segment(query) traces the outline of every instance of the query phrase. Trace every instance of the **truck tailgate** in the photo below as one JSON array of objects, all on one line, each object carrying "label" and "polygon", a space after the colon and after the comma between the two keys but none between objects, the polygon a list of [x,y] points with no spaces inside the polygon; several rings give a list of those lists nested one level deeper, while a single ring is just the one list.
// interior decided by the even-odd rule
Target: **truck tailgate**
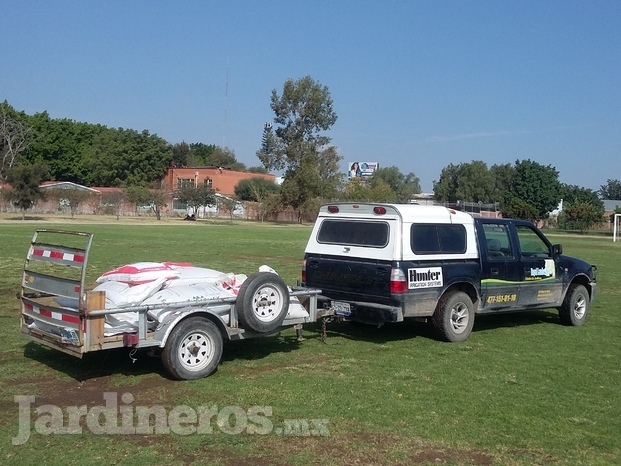
[{"label": "truck tailgate", "polygon": [[306,254],[306,286],[320,288],[324,296],[334,299],[340,299],[358,301],[368,300],[371,298],[376,302],[390,303],[390,286],[391,262],[374,259],[367,259],[352,257],[346,258],[335,256]]}]

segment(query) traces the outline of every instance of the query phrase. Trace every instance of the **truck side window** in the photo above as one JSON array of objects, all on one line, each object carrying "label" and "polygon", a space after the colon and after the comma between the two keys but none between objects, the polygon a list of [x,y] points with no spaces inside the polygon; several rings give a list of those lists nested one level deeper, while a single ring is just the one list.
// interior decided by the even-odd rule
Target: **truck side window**
[{"label": "truck side window", "polygon": [[518,224],[517,229],[521,252],[522,257],[534,257],[547,258],[551,257],[551,252],[549,247],[539,235],[531,228],[527,226],[519,225]]},{"label": "truck side window", "polygon": [[486,242],[488,258],[492,259],[497,258],[512,258],[514,256],[509,237],[509,233],[507,228],[504,224],[485,223],[483,226]]},{"label": "truck side window", "polygon": [[413,224],[411,228],[411,249],[416,254],[463,254],[466,250],[466,232],[463,225],[439,224]]},{"label": "truck side window", "polygon": [[388,244],[389,228],[388,224],[384,222],[369,222],[325,219],[322,223],[318,233],[317,240],[320,243],[335,244],[380,248],[384,247]]}]

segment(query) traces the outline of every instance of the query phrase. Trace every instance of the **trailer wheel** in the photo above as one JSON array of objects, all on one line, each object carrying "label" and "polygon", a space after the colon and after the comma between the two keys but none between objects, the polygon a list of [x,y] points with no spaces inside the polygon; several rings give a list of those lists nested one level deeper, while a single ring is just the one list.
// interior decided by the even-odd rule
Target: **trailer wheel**
[{"label": "trailer wheel", "polygon": [[588,315],[590,299],[588,292],[583,285],[572,285],[567,292],[565,299],[559,310],[559,314],[560,320],[563,325],[574,326],[580,326],[584,324]]},{"label": "trailer wheel", "polygon": [[221,332],[213,322],[203,317],[193,317],[182,321],[173,329],[167,341],[161,356],[164,367],[173,378],[181,380],[188,380],[206,377],[216,371],[222,355],[223,347],[223,341]]},{"label": "trailer wheel", "polygon": [[240,326],[262,333],[270,332],[282,325],[289,308],[289,294],[287,286],[280,276],[270,272],[257,272],[246,279],[240,289],[235,305]]},{"label": "trailer wheel", "polygon": [[474,307],[471,299],[465,292],[453,291],[442,297],[439,302],[436,310],[432,317],[432,321],[435,328],[441,339],[450,342],[458,342],[466,340],[470,334],[472,330],[474,322]]}]

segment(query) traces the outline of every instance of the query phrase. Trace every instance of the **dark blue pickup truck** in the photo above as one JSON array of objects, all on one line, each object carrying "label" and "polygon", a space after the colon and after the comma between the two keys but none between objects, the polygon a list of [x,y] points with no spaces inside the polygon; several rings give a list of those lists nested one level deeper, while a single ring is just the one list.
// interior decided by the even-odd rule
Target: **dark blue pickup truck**
[{"label": "dark blue pickup truck", "polygon": [[470,335],[476,314],[520,311],[545,308],[558,308],[560,319],[564,324],[578,326],[585,322],[596,290],[597,266],[563,255],[561,245],[554,245],[529,221],[492,218],[474,218],[469,214],[438,206],[349,203],[336,203],[322,206],[306,248],[302,276],[304,286],[322,289],[321,304],[347,320],[377,324],[402,321],[406,318],[430,319],[442,339],[449,341],[463,341]]}]

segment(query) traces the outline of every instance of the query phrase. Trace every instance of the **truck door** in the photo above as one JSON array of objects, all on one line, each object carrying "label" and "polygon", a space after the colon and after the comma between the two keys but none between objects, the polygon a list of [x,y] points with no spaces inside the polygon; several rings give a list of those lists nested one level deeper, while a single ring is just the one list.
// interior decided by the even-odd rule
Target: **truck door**
[{"label": "truck door", "polygon": [[510,310],[517,306],[520,280],[520,269],[516,251],[517,249],[512,242],[508,223],[495,222],[491,219],[480,223],[479,231],[482,266],[481,284],[483,309],[491,311]]},{"label": "truck door", "polygon": [[520,263],[521,281],[519,301],[520,307],[543,307],[547,303],[557,303],[561,301],[562,285],[562,271],[557,268],[556,261],[552,253],[552,246],[539,231],[530,225],[519,225],[515,226],[520,249]]}]

